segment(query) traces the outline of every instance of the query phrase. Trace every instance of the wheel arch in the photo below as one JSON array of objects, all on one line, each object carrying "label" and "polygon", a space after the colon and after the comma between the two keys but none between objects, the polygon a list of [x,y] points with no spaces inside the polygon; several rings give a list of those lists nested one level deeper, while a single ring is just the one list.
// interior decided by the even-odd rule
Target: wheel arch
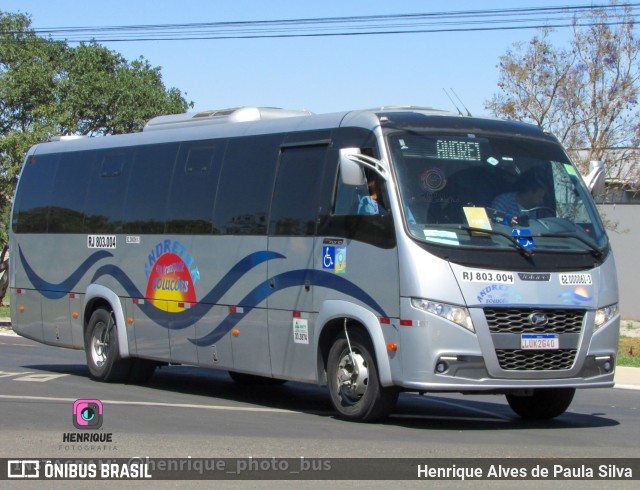
[{"label": "wheel arch", "polygon": [[85,295],[85,305],[83,311],[83,332],[85,332],[92,314],[95,310],[101,307],[105,307],[109,309],[113,312],[116,324],[119,353],[122,358],[131,358],[129,350],[128,335],[126,328],[125,316],[120,299],[116,293],[104,286],[95,284],[91,284],[87,289]]},{"label": "wheel arch", "polygon": [[341,300],[326,300],[321,306],[317,321],[319,328],[317,339],[317,378],[320,385],[327,385],[326,369],[329,351],[336,336],[343,331],[345,318],[349,327],[359,328],[367,334],[373,347],[380,384],[385,387],[393,385],[390,362],[387,353],[385,341],[378,317],[369,310],[361,306]]}]

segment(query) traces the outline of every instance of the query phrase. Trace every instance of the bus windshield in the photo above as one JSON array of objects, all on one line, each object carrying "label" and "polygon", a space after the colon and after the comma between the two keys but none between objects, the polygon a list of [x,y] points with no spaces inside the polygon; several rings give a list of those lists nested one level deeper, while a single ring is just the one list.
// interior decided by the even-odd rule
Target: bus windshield
[{"label": "bus windshield", "polygon": [[520,137],[476,134],[435,134],[431,132],[400,131],[388,134],[388,143],[396,174],[407,227],[413,237],[427,243],[457,247],[512,248],[564,253],[589,252],[599,255],[606,244],[606,234],[588,191],[560,144]]}]

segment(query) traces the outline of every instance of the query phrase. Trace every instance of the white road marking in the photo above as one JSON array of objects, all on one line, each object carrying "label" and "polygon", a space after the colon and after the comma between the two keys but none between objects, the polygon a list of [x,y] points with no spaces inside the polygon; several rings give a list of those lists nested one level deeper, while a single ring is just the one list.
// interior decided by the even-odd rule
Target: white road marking
[{"label": "white road marking", "polygon": [[[300,413],[292,410],[268,408],[254,407],[244,407],[194,404],[151,402],[134,401],[112,400],[101,399],[100,401],[105,404],[114,405],[151,406],[174,408],[187,408],[211,410],[223,410],[243,412],[256,412],[279,413],[295,414]],[[8,395],[0,395],[0,399],[13,399],[29,401],[40,401],[63,402],[74,403],[78,398],[45,397],[38,396]]]}]

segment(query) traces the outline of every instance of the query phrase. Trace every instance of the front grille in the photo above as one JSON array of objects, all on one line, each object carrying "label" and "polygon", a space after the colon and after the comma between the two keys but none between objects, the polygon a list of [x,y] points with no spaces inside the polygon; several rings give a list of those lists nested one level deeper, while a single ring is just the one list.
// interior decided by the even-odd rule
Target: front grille
[{"label": "front grille", "polygon": [[[492,333],[554,333],[558,334],[569,333],[577,333],[581,332],[582,325],[586,310],[570,309],[528,309],[506,308],[485,308],[484,312],[489,328]],[[535,312],[544,313],[548,320],[545,326],[536,326],[531,323],[529,319],[530,315]]]},{"label": "front grille", "polygon": [[574,362],[577,351],[576,349],[554,350],[518,350],[495,350],[501,369],[518,371],[565,370],[570,369]]}]

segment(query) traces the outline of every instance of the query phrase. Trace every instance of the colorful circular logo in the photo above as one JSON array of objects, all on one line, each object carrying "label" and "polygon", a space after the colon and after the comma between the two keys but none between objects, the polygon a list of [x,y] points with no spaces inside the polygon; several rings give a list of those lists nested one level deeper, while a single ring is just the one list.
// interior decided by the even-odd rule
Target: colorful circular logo
[{"label": "colorful circular logo", "polygon": [[185,303],[196,303],[196,295],[191,274],[188,267],[179,255],[172,253],[165,253],[158,258],[153,267],[149,276],[146,293],[146,297],[155,307],[168,312],[179,312],[185,310]]}]

